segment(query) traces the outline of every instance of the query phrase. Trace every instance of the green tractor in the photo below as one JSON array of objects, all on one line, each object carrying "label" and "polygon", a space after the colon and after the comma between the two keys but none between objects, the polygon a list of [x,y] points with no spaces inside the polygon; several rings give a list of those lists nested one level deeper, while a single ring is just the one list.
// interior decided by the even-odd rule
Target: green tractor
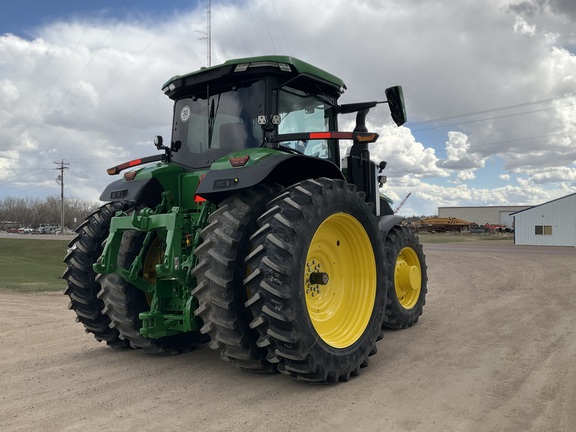
[{"label": "green tractor", "polygon": [[[100,199],[106,203],[79,225],[65,261],[69,304],[87,331],[110,346],[139,348],[152,352],[184,352],[204,343],[219,351],[222,358],[251,372],[282,372],[300,380],[319,382],[346,381],[367,365],[385,328],[400,329],[414,325],[422,313],[427,287],[425,256],[418,238],[394,213],[387,198],[379,193],[385,161],[377,165],[370,160],[369,146],[379,135],[368,131],[364,122],[369,110],[380,103],[388,103],[395,124],[402,125],[406,120],[402,90],[399,86],[386,89],[387,101],[338,105],[338,99],[346,87],[341,79],[291,56],[266,56],[233,60],[168,80],[162,91],[175,102],[171,144],[165,145],[161,136],[154,138],[159,154],[125,163],[107,170],[111,176],[124,171],[123,177],[107,186]],[[356,126],[352,132],[338,132],[338,116],[356,112]],[[340,156],[339,139],[353,142],[346,155]]]}]

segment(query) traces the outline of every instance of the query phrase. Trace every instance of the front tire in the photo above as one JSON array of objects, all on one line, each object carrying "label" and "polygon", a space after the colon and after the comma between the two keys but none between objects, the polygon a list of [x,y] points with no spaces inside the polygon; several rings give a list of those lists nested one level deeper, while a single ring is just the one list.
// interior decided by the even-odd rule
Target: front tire
[{"label": "front tire", "polygon": [[388,278],[390,288],[387,293],[388,299],[383,327],[390,329],[402,329],[410,327],[417,322],[422,314],[427,292],[427,268],[422,246],[416,234],[408,228],[400,226],[394,226],[387,233],[385,239],[385,251],[387,264],[389,269]]},{"label": "front tire", "polygon": [[259,218],[260,229],[252,236],[253,251],[246,260],[250,273],[244,282],[252,295],[246,304],[251,309],[254,319],[249,326],[259,331],[258,346],[268,349],[268,361],[278,364],[278,370],[300,380],[320,382],[347,381],[368,364],[368,357],[376,352],[376,342],[380,337],[386,294],[385,263],[381,241],[375,218],[360,194],[356,193],[355,187],[343,181],[323,178],[315,180],[306,180],[287,189],[268,205],[268,211]]}]

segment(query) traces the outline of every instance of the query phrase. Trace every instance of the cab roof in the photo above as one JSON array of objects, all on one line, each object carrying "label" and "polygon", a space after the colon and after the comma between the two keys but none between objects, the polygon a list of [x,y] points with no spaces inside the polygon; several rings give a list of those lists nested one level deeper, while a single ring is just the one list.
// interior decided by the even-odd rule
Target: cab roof
[{"label": "cab roof", "polygon": [[346,88],[344,82],[339,78],[319,68],[291,56],[270,55],[229,60],[219,65],[208,67],[204,67],[197,71],[182,75],[177,75],[168,80],[162,87],[163,92],[173,99],[177,99],[190,88],[210,82],[236,78],[234,74],[260,75],[273,74],[286,74],[287,80],[296,76],[303,75],[309,78],[334,88],[341,94]]}]

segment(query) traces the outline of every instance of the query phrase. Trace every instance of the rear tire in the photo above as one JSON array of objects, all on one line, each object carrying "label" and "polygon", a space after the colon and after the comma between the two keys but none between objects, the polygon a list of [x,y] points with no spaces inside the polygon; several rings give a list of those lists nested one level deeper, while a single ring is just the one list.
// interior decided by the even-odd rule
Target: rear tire
[{"label": "rear tire", "polygon": [[245,304],[251,308],[254,319],[249,325],[260,333],[257,345],[268,350],[268,361],[278,364],[278,370],[299,380],[319,382],[347,381],[368,364],[368,357],[376,352],[376,341],[380,339],[386,296],[386,265],[377,224],[362,195],[357,193],[355,187],[343,181],[323,178],[315,180],[306,180],[287,189],[268,204],[268,211],[259,218],[260,229],[252,236],[253,251],[246,260],[250,273],[245,282],[252,296]]},{"label": "rear tire", "polygon": [[427,268],[422,246],[416,234],[408,228],[400,226],[394,226],[387,232],[385,240],[385,251],[387,264],[390,270],[387,275],[389,283],[388,298],[383,328],[394,329],[403,329],[411,326],[417,322],[422,314],[427,290]]},{"label": "rear tire", "polygon": [[[204,342],[206,338],[196,331],[154,339],[144,337],[139,333],[143,323],[139,318],[139,313],[150,311],[150,306],[145,293],[118,275],[112,273],[99,275],[98,280],[102,288],[98,295],[105,305],[104,311],[110,318],[112,327],[119,332],[121,338],[127,340],[131,347],[143,349],[148,352],[174,354],[188,351]],[[137,231],[128,231],[123,234],[118,256],[118,265],[126,269],[140,252],[145,233]],[[148,252],[153,260],[161,259],[157,254],[158,250],[151,247]]]},{"label": "rear tire", "polygon": [[198,258],[198,265],[192,270],[198,284],[192,293],[198,300],[199,306],[195,312],[204,322],[201,332],[210,336],[211,341],[209,346],[213,349],[219,349],[222,359],[230,361],[240,368],[255,372],[274,372],[276,366],[266,361],[266,350],[257,346],[258,333],[248,326],[252,318],[250,312],[244,305],[247,299],[247,291],[243,284],[243,280],[246,275],[245,257],[250,251],[250,237],[257,229],[257,218],[263,213],[267,203],[279,189],[263,185],[258,185],[252,188],[244,190],[222,201],[216,211],[210,215],[209,224],[202,232],[203,243],[194,251]]},{"label": "rear tire", "polygon": [[92,333],[98,341],[104,341],[111,347],[128,347],[127,341],[121,339],[118,331],[110,327],[110,318],[102,312],[104,305],[97,295],[101,288],[92,266],[99,258],[103,249],[103,245],[109,234],[110,221],[117,211],[124,210],[130,206],[127,202],[113,202],[104,205],[87,217],[83,223],[76,229],[77,236],[68,244],[69,252],[63,261],[67,264],[67,268],[62,277],[67,281],[67,287],[64,293],[70,297],[69,309],[74,310],[77,316],[76,321],[83,324],[87,333]]}]

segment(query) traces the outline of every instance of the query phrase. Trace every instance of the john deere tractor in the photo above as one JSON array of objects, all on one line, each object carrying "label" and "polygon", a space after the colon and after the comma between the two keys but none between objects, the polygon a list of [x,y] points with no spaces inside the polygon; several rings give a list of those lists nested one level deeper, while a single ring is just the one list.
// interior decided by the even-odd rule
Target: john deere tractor
[{"label": "john deere tractor", "polygon": [[[267,56],[239,59],[170,79],[161,90],[175,102],[170,143],[157,136],[154,143],[160,153],[111,167],[107,174],[123,176],[105,188],[100,200],[107,202],[79,226],[65,261],[69,304],[87,331],[110,346],[139,348],[152,352],[183,352],[205,343],[238,367],[255,372],[282,372],[300,380],[320,382],[346,381],[367,365],[385,328],[401,329],[413,325],[422,313],[427,287],[426,259],[418,239],[392,210],[388,199],[380,193],[385,163],[371,162],[369,148],[379,135],[368,131],[365,122],[369,109],[386,102],[397,126],[406,121],[402,89],[398,86],[385,89],[386,100],[348,104],[337,104],[346,87],[340,78],[293,57]],[[356,113],[356,125],[352,132],[338,131],[338,116]],[[340,139],[353,143],[346,155],[340,155]]]}]

